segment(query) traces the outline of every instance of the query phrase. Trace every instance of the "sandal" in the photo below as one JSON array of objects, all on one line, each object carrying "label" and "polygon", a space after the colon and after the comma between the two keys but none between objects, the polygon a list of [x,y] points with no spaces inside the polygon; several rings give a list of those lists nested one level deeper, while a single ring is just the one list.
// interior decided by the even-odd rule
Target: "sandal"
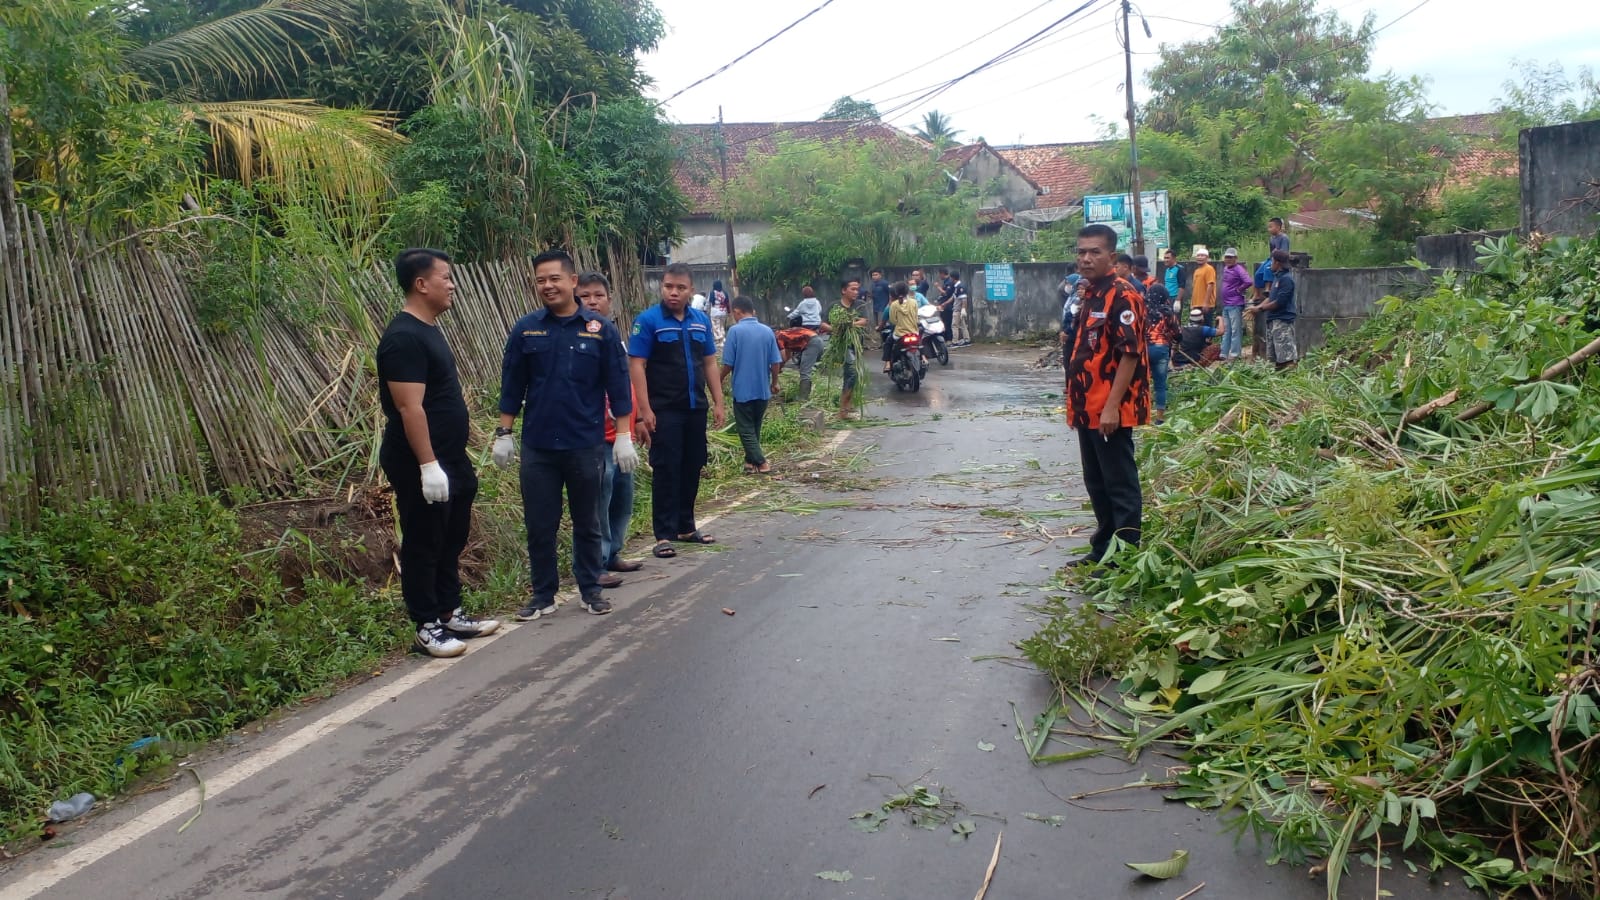
[{"label": "sandal", "polygon": [[764,463],[755,469],[755,474],[767,475],[771,474],[772,471],[770,463]]},{"label": "sandal", "polygon": [[659,540],[655,545],[652,552],[656,558],[671,558],[677,555],[675,550],[672,546],[670,541],[664,540]]},{"label": "sandal", "polygon": [[757,467],[749,463],[745,463],[743,468],[744,474],[749,475],[756,474],[758,471]]},{"label": "sandal", "polygon": [[701,533],[699,529],[686,535],[680,535],[675,539],[679,542],[710,545],[716,543],[715,538]]}]

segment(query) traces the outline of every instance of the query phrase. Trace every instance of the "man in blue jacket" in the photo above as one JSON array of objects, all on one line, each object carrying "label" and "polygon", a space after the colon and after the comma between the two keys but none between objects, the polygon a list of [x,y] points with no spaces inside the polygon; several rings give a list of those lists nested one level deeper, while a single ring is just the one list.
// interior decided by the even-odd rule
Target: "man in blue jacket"
[{"label": "man in blue jacket", "polygon": [[531,572],[531,599],[515,613],[517,621],[532,621],[553,612],[558,585],[557,540],[564,489],[573,525],[573,571],[584,610],[598,616],[611,612],[611,603],[602,597],[603,536],[599,507],[602,479],[607,469],[605,434],[607,405],[616,422],[617,438],[611,450],[618,470],[632,471],[638,460],[630,438],[633,412],[628,371],[619,333],[607,318],[580,306],[576,300],[577,272],[571,256],[555,249],[534,258],[535,285],[544,306],[519,320],[510,331],[503,359],[499,422],[492,454],[497,465],[508,466],[514,457],[513,428],[518,413],[523,413],[521,487]]},{"label": "man in blue jacket", "polygon": [[711,396],[710,413],[715,429],[725,425],[725,409],[715,341],[707,315],[688,306],[693,293],[692,272],[685,263],[668,264],[662,275],[661,302],[636,316],[628,343],[629,367],[638,408],[638,433],[649,444],[652,473],[652,522],[656,543],[652,554],[659,559],[677,556],[672,542],[711,544],[715,540],[697,530],[695,508],[702,469],[707,461],[707,390]]}]

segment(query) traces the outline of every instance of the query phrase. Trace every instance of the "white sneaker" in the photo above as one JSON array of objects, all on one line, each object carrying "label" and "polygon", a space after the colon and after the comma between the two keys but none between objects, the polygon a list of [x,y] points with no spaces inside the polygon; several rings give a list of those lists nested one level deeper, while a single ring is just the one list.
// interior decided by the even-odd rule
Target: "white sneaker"
[{"label": "white sneaker", "polygon": [[452,658],[460,655],[466,651],[466,644],[449,633],[437,622],[430,622],[419,627],[414,644],[415,650],[437,658]]},{"label": "white sneaker", "polygon": [[500,621],[492,619],[481,619],[464,614],[463,610],[459,606],[451,614],[449,618],[440,623],[443,628],[454,635],[462,637],[481,637],[495,633],[500,626]]}]

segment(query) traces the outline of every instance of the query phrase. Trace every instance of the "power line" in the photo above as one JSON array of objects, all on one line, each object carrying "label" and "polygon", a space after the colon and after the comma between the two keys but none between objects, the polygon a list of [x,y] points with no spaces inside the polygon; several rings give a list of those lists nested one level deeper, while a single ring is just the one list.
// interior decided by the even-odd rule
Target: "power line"
[{"label": "power line", "polygon": [[913,109],[939,96],[968,78],[1006,61],[1081,14],[1102,0],[1087,0],[1078,7],[1002,53],[954,78],[935,86],[914,99],[898,105],[888,111],[880,112],[880,118],[887,118]]},{"label": "power line", "polygon": [[[943,61],[943,56],[939,55],[872,85],[850,92],[847,96],[858,96],[899,79],[914,72]],[[1032,8],[983,34],[969,40],[963,40],[964,44],[970,46],[1037,11],[1056,0],[1046,0]]]},{"label": "power line", "polygon": [[[913,96],[946,83],[947,79],[942,79],[916,87],[898,94],[880,98],[868,98],[864,96],[870,90],[890,83],[916,71],[945,61],[946,53],[960,48],[952,47],[927,61],[871,86],[850,92],[846,95],[869,100],[875,104],[885,104]],[[1011,62],[1033,53],[1079,36],[1094,29],[1090,28],[1059,36],[1051,40],[1040,42],[1008,57],[1004,62]],[[1046,4],[1041,4],[972,40],[964,40],[960,46],[969,46],[1036,11]],[[1115,0],[1096,0],[1105,5]],[[799,115],[801,111],[796,111],[793,115]],[[807,105],[804,109],[815,108]]]},{"label": "power line", "polygon": [[739,62],[750,56],[833,3],[836,0],[825,0],[821,4],[752,48],[714,71],[673,94],[662,101],[662,105],[669,103],[675,98],[723,73]]},{"label": "power line", "polygon": [[[1008,93],[1013,97],[1061,80],[1070,76],[1084,71],[1093,67],[1121,56],[1121,53],[1114,53],[1084,65]],[[952,111],[951,115],[971,110],[987,104],[982,102]],[[1108,79],[1101,79],[1102,82]]]}]

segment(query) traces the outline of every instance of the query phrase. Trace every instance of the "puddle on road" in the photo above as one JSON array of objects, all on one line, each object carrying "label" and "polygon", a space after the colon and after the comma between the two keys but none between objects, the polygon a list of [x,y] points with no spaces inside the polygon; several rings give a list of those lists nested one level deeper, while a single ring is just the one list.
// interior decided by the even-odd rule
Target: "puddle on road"
[{"label": "puddle on road", "polygon": [[1059,371],[1034,369],[1020,359],[997,356],[965,356],[956,354],[949,367],[933,366],[919,391],[912,393],[901,391],[885,378],[875,378],[872,383],[872,405],[868,413],[889,417],[916,411],[928,411],[947,414],[964,413],[992,414],[996,409],[1015,409],[1022,412],[1048,411],[1060,405],[1063,387]]}]

